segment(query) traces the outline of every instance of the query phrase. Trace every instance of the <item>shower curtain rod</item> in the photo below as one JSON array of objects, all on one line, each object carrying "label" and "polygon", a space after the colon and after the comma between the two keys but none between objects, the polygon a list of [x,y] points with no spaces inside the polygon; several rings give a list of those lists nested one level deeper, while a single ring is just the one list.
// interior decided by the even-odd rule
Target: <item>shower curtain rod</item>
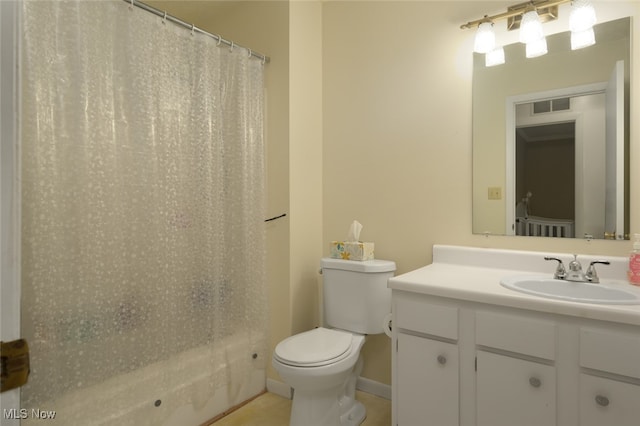
[{"label": "shower curtain rod", "polygon": [[250,56],[260,59],[264,63],[269,63],[270,59],[269,57],[237,44],[232,41],[227,40],[218,35],[210,33],[197,27],[169,14],[165,11],[162,11],[137,0],[122,0],[124,1],[132,6],[135,6],[152,13],[166,20],[174,23],[191,30],[191,31],[200,33],[210,37],[216,40],[218,44],[222,43],[232,48],[243,48],[247,50]]}]

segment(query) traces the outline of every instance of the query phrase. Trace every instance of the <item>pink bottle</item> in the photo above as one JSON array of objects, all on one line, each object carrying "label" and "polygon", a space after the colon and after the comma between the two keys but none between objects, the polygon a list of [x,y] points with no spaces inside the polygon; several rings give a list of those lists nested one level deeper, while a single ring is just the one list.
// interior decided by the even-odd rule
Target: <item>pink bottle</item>
[{"label": "pink bottle", "polygon": [[628,277],[629,283],[635,285],[640,286],[640,234],[635,233],[634,238],[633,249],[630,254],[629,261]]}]

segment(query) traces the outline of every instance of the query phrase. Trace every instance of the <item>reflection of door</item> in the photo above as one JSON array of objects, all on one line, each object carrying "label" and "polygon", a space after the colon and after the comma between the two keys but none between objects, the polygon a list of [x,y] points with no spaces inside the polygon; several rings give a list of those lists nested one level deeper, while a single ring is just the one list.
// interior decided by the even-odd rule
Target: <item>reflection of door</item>
[{"label": "reflection of door", "polygon": [[606,91],[606,167],[605,228],[606,236],[615,235],[615,239],[624,239],[624,195],[625,191],[624,178],[624,61],[618,61],[612,72]]},{"label": "reflection of door", "polygon": [[[506,172],[505,193],[506,235],[516,235],[515,220],[516,205],[521,200],[517,198],[516,183],[516,126],[537,126],[554,123],[575,123],[575,158],[574,201],[575,205],[574,220],[574,236],[589,234],[602,238],[604,230],[604,163],[604,147],[602,143],[604,136],[604,93],[608,83],[596,83],[548,91],[519,95],[507,98],[506,105]],[[571,98],[569,109],[555,112],[554,108],[547,113],[530,113],[527,118],[523,113],[531,103],[561,98]]]}]

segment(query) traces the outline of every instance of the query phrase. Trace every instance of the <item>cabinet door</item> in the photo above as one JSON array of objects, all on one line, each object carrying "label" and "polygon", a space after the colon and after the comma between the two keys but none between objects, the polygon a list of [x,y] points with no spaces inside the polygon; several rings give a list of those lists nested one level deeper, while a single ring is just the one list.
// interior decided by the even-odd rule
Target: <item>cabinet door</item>
[{"label": "cabinet door", "polygon": [[640,386],[608,379],[581,374],[580,379],[580,426],[600,426],[604,425],[627,426],[637,426],[640,421]]},{"label": "cabinet door", "polygon": [[556,424],[556,387],[555,368],[552,366],[482,351],[477,351],[477,380],[476,384],[477,426],[551,426]]},{"label": "cabinet door", "polygon": [[458,349],[457,345],[415,336],[398,333],[397,366],[397,408],[398,426],[435,425],[440,426],[459,425],[458,389]]}]

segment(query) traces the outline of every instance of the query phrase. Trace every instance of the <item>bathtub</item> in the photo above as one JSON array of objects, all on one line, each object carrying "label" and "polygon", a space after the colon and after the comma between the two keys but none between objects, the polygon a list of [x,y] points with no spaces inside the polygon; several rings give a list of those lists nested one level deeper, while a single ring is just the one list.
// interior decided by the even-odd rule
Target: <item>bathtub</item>
[{"label": "bathtub", "polygon": [[248,334],[226,337],[222,344],[198,347],[181,353],[168,360],[154,363],[126,374],[118,375],[93,386],[69,392],[38,407],[26,407],[21,410],[23,419],[21,424],[27,426],[41,424],[42,416],[48,416],[47,424],[73,425],[120,426],[160,425],[165,426],[197,426],[217,416],[232,407],[262,392],[266,386],[266,370],[267,350],[264,338],[256,342]]}]

